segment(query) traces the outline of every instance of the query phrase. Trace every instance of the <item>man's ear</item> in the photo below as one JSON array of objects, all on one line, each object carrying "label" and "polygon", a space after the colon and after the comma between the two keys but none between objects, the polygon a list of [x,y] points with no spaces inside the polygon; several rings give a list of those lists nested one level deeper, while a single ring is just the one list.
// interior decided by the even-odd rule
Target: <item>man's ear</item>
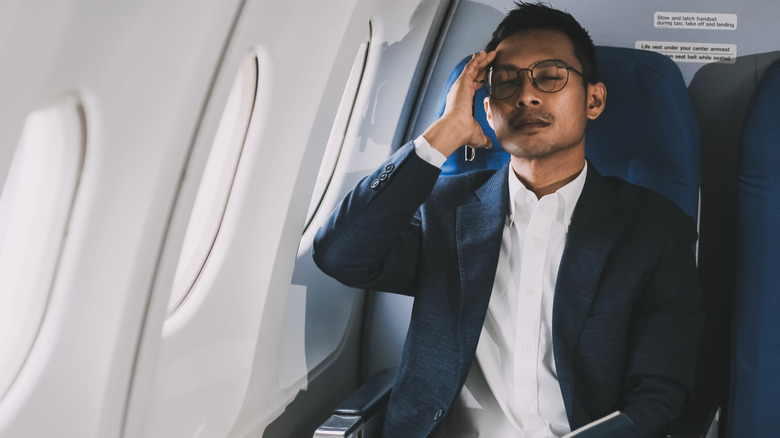
[{"label": "man's ear", "polygon": [[606,88],[602,82],[600,82],[593,84],[588,84],[587,89],[587,118],[594,121],[604,110],[606,102]]},{"label": "man's ear", "polygon": [[493,123],[491,111],[489,101],[489,96],[484,98],[483,102],[486,114],[486,118],[489,125],[489,126],[495,130]]}]

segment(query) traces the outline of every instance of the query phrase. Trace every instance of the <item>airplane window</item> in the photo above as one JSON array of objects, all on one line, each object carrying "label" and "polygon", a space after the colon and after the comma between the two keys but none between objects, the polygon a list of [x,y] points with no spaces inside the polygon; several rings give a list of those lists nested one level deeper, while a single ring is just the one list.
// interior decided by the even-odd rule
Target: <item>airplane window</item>
[{"label": "airplane window", "polygon": [[34,342],[42,322],[53,286],[69,218],[83,163],[85,144],[85,122],[82,108],[76,99],[69,98],[55,105],[32,112],[27,117],[0,196],[0,398],[4,395],[20,371]]},{"label": "airplane window", "polygon": [[359,48],[355,59],[353,63],[351,72],[344,90],[328,141],[318,174],[307,215],[306,225],[305,229],[307,229],[318,209],[324,195],[332,178],[345,137],[347,129],[362,78],[369,49],[370,29]]},{"label": "airplane window", "polygon": [[168,306],[168,315],[173,314],[182,304],[196,283],[201,271],[205,265],[219,231],[232,187],[234,177],[242,151],[256,96],[258,75],[258,62],[256,56],[251,55],[242,63],[232,87],[217,129],[215,137],[205,167],[186,232],[174,279]]}]

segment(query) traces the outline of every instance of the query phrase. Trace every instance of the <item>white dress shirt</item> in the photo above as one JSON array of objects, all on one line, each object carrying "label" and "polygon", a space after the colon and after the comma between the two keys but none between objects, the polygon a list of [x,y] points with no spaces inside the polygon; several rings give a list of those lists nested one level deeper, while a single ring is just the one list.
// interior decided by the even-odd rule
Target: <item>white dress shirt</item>
[{"label": "white dress shirt", "polygon": [[[509,172],[509,207],[503,234],[495,280],[474,363],[461,392],[437,432],[438,437],[499,437],[549,438],[562,436],[570,431],[554,362],[552,340],[552,319],[553,299],[557,275],[572,214],[583,188],[587,172],[587,164],[574,180],[554,193],[539,198],[523,185],[513,172]],[[417,155],[440,168],[446,157],[432,148],[421,135],[414,142]]]}]

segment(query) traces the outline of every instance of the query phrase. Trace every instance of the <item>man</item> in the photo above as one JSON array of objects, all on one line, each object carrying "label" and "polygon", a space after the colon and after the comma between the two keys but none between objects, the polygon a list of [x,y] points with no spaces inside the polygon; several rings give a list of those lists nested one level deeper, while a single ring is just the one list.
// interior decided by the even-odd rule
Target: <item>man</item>
[{"label": "man", "polygon": [[[614,178],[603,178],[584,156],[586,122],[599,116],[606,104],[606,88],[595,80],[595,50],[589,35],[570,15],[541,5],[519,4],[499,25],[485,51],[474,55],[450,91],[443,116],[412,143],[404,146],[350,193],[317,234],[313,258],[323,271],[348,285],[415,296],[411,323],[385,421],[384,436],[557,437],[619,409],[634,422],[630,436],[659,436],[678,415],[691,395],[695,354],[701,324],[696,268],[691,248],[697,238],[693,221],[672,203],[650,191]],[[453,177],[439,177],[439,165],[463,143],[479,149],[491,145],[472,115],[472,97],[484,81],[490,92],[483,105],[499,142],[511,156],[509,165],[498,171],[481,171]]]}]

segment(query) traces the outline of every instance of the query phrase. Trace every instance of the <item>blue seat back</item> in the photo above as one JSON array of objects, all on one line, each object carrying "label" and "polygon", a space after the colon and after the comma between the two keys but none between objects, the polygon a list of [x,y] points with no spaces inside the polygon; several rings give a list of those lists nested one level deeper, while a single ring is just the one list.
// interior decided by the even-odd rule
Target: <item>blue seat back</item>
[{"label": "blue seat back", "polygon": [[780,410],[780,312],[780,188],[780,61],[776,61],[766,71],[754,94],[746,115],[743,130],[738,179],[736,274],[733,322],[731,385],[728,422],[729,436],[740,437],[777,436],[777,415]]},{"label": "blue seat back", "polygon": [[[692,217],[697,219],[700,176],[700,136],[698,124],[684,80],[676,64],[663,55],[643,50],[609,47],[597,47],[598,80],[604,83],[607,89],[607,102],[605,110],[597,120],[589,122],[586,133],[586,156],[603,175],[618,176],[630,182],[655,190],[673,201]],[[478,151],[474,162],[466,162],[462,151],[454,153],[443,166],[444,174],[455,174],[480,169],[493,169],[501,167],[510,157],[500,146],[487,122],[483,102],[488,93],[482,88],[475,97],[475,116],[494,145],[492,149]],[[443,112],[446,95],[470,57],[461,61],[452,71],[437,105],[435,117],[440,117]]]}]

